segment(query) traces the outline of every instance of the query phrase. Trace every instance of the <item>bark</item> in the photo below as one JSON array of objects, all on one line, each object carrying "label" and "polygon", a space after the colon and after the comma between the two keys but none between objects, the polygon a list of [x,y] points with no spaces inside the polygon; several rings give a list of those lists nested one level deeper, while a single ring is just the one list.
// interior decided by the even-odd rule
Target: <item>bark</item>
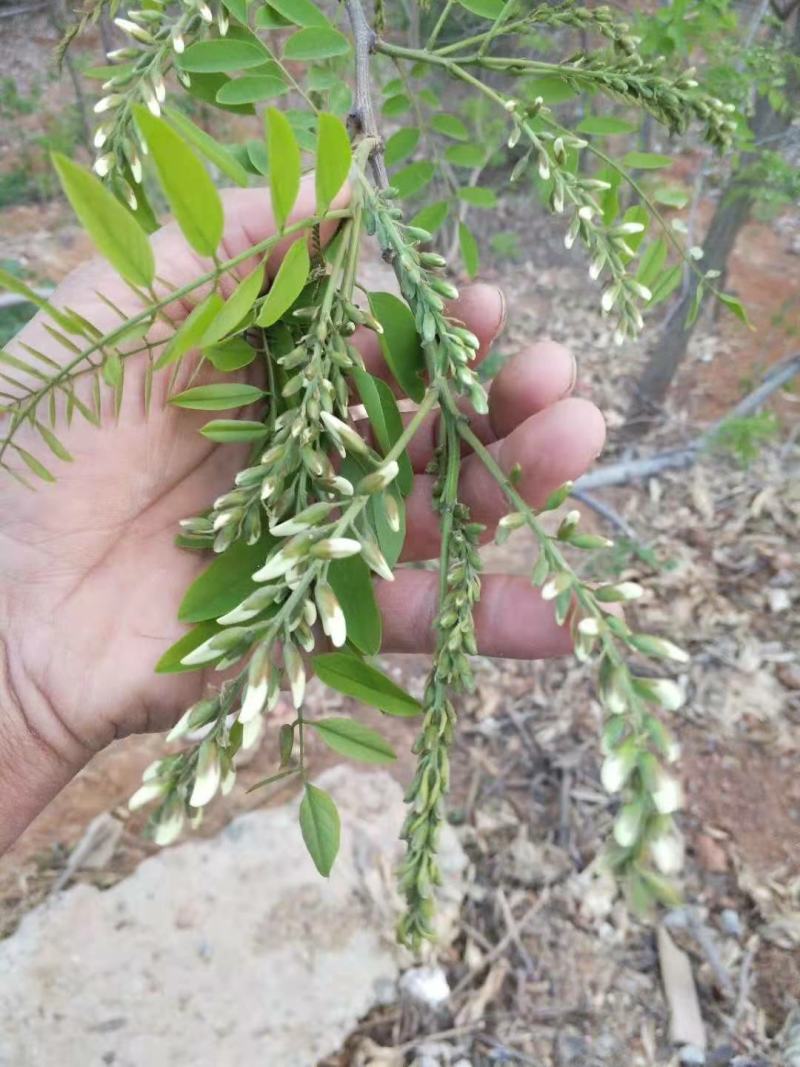
[{"label": "bark", "polygon": [[[680,365],[685,357],[695,324],[687,325],[686,320],[696,295],[699,277],[692,273],[679,301],[670,311],[659,338],[650,354],[638,384],[637,391],[629,416],[629,428],[634,434],[643,431],[657,414]],[[702,273],[713,268],[725,274],[727,262],[742,228],[749,218],[759,194],[758,184],[754,182],[750,170],[760,157],[757,149],[742,154],[738,165],[729,178],[708,228],[703,244],[704,256],[698,265]],[[765,95],[758,99],[752,124],[756,144],[773,141],[790,127],[796,108],[792,106],[780,114],[772,108]],[[790,48],[795,55],[800,54],[800,18],[797,18]],[[786,91],[794,101],[798,95],[797,77]]]}]

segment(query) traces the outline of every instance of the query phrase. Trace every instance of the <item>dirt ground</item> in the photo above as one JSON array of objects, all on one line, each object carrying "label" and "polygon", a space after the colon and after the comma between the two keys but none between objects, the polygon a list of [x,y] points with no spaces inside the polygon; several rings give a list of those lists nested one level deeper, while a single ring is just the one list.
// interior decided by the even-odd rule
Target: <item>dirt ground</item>
[{"label": "dirt ground", "polygon": [[[684,678],[691,700],[673,719],[682,746],[681,769],[689,802],[682,822],[688,848],[684,884],[686,909],[671,917],[672,936],[691,959],[709,1044],[708,1065],[789,1064],[787,1049],[800,1011],[800,643],[800,454],[798,393],[787,391],[773,400],[782,431],[745,470],[729,456],[706,456],[692,470],[602,492],[602,500],[632,525],[646,553],[611,551],[603,562],[608,572],[644,580],[649,592],[636,614],[649,631],[670,633],[694,654]],[[426,1054],[452,1064],[616,1065],[677,1063],[670,1047],[654,927],[629,915],[594,860],[613,813],[598,783],[600,712],[587,670],[567,661],[539,664],[480,659],[477,692],[462,702],[450,810],[474,865],[459,938],[439,957],[454,992],[444,1009],[424,1013],[401,1002],[376,1010],[325,1067],[401,1067]],[[728,315],[704,318],[659,425],[643,452],[682,442],[729,409],[772,363],[796,351],[800,298],[800,220],[795,212],[748,225],[734,255],[727,289],[743,297],[756,329],[750,333]],[[551,336],[572,346],[580,365],[577,392],[594,398],[607,415],[611,436],[603,463],[631,451],[620,435],[643,347],[616,352],[581,263],[563,254],[557,229],[514,199],[503,200],[499,229],[525,225],[525,257],[517,262],[487,260],[483,275],[502,283],[509,301],[509,324],[499,348],[511,354],[532,337]],[[70,785],[0,862],[0,936],[11,934],[23,913],[46,897],[92,818],[110,811],[124,826],[111,858],[76,877],[107,887],[132,870],[151,849],[140,835],[142,817],[128,816],[124,806],[143,769],[163,749],[160,737],[129,738],[101,755]],[[6,209],[0,216],[0,258],[18,260],[33,276],[55,282],[86,254],[88,246],[59,202]],[[213,808],[199,833],[213,834],[239,811],[287,797],[289,788],[246,795],[246,789],[276,765],[271,730],[229,796]],[[489,553],[489,568],[526,569],[531,551],[523,537]],[[408,781],[413,725],[389,719],[382,724],[402,754],[394,773]],[[420,691],[425,669],[423,658],[386,658],[387,665],[413,690]],[[315,686],[310,705],[370,714]],[[587,524],[606,531],[603,520],[583,507]],[[333,760],[320,749],[319,768]]]}]

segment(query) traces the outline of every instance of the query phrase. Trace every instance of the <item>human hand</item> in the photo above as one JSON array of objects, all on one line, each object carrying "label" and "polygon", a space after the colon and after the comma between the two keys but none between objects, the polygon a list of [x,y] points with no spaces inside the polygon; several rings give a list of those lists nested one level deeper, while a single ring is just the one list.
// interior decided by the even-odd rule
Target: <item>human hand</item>
[{"label": "human hand", "polygon": [[[126,363],[126,387],[118,419],[111,414],[100,429],[78,420],[61,436],[76,462],[60,467],[57,483],[33,493],[7,480],[0,484],[0,642],[0,669],[0,782],[0,851],[97,750],[126,733],[168,728],[210,681],[207,672],[156,676],[152,669],[163,650],[181,636],[175,610],[187,586],[208,561],[173,546],[178,520],[201,511],[228,487],[247,458],[247,445],[215,445],[195,432],[208,416],[165,404],[169,374],[157,375],[149,414],[141,402],[145,362],[134,357]],[[587,401],[568,397],[574,383],[574,363],[567,350],[551,342],[541,342],[506,363],[491,388],[489,414],[473,418],[473,427],[505,470],[521,465],[520,493],[533,505],[541,504],[552,489],[583,472],[603,446],[602,415]],[[484,654],[533,658],[567,651],[571,640],[526,578],[487,575],[476,617],[479,648]],[[430,571],[400,569],[393,583],[378,582],[386,651],[423,651],[430,647],[437,577]],[[75,310],[104,331],[120,322],[98,291],[128,316],[139,308],[136,296],[99,259],[69,275],[51,301]],[[431,507],[432,477],[424,473],[435,438],[435,415],[419,430],[409,449],[417,480],[407,503],[406,561],[433,558],[438,552],[438,516]],[[231,190],[225,196],[225,255],[233,258],[274,231],[267,195],[261,190]],[[503,298],[496,288],[481,283],[465,289],[450,311],[481,339],[479,359],[484,358],[503,321]],[[158,274],[173,287],[184,285],[208,269],[171,223],[152,236]],[[462,468],[461,497],[490,532],[507,507],[497,486],[477,460],[467,458]],[[24,342],[61,361],[66,357],[37,315],[7,347],[12,354]],[[374,333],[356,335],[369,370],[388,378]],[[313,185],[305,183],[293,215],[299,219],[313,213]],[[169,310],[177,320],[188,313],[189,304]],[[256,264],[244,261],[237,271],[242,278]],[[158,325],[150,337],[166,337],[167,326]],[[280,248],[268,264],[274,273]],[[219,377],[204,369],[202,381]]]}]

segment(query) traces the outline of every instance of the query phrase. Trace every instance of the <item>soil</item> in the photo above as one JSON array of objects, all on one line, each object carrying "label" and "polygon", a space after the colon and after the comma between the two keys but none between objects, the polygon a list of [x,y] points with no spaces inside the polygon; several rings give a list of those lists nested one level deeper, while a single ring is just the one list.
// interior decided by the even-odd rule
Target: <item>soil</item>
[{"label": "soil", "polygon": [[[608,554],[607,572],[643,578],[654,593],[637,613],[649,630],[672,633],[695,653],[685,680],[693,699],[675,719],[687,796],[685,898],[716,946],[735,993],[724,996],[707,952],[697,940],[681,941],[692,961],[711,1048],[732,1050],[719,1064],[782,1063],[780,1029],[800,1000],[800,733],[800,579],[796,552],[800,516],[797,394],[787,392],[773,401],[783,431],[746,470],[726,456],[706,460],[691,471],[604,493],[603,499],[632,525],[653,556]],[[426,1039],[473,1063],[600,1064],[672,1062],[652,928],[628,915],[591,865],[611,815],[598,781],[598,709],[587,672],[571,663],[527,664],[480,659],[477,692],[462,703],[450,810],[473,860],[474,875],[460,939],[441,959],[452,985],[464,984],[450,1011],[434,1016],[394,1004],[366,1019],[329,1067],[401,1067]],[[745,227],[732,260],[727,289],[743,298],[756,329],[748,331],[729,315],[703,319],[648,450],[684,440],[729,409],[772,363],[796,351],[800,270],[798,214],[788,212]],[[631,345],[617,354],[578,256],[565,256],[557,224],[535,217],[521,197],[504,198],[499,228],[524,232],[524,256],[518,263],[485,257],[483,275],[503,284],[509,302],[509,327],[499,346],[504,353],[516,352],[529,337],[552,336],[571,345],[579,358],[578,393],[594,397],[609,418],[609,457],[626,448],[618,438],[643,352]],[[23,914],[46,896],[92,817],[108,811],[124,821],[124,830],[110,863],[76,876],[106,886],[128,874],[151,849],[140,835],[142,815],[128,816],[124,805],[146,765],[164,749],[159,737],[132,737],[103,753],[59,796],[0,861],[0,936],[11,934]],[[55,282],[85,257],[88,246],[61,202],[9,208],[0,213],[0,259],[15,259],[38,282]],[[211,835],[240,811],[287,797],[291,786],[247,794],[248,788],[275,768],[271,731],[225,801],[213,806],[198,833]],[[387,719],[381,725],[402,755],[392,773],[408,781],[413,724]],[[492,555],[492,566],[524,570],[531,547],[515,539]],[[425,668],[422,657],[385,661],[412,690],[420,691]],[[326,695],[323,706],[368,717],[356,704]],[[741,930],[734,936],[722,932],[723,911],[735,911]],[[29,80],[37,58],[25,50],[19,77]],[[2,64],[17,46],[3,29]],[[492,960],[490,947],[508,935],[507,952]],[[605,530],[599,518],[584,509],[587,526]],[[314,763],[322,769],[335,758],[319,750]],[[535,903],[538,909],[523,929],[517,925]],[[319,688],[309,697],[312,709],[324,701]]]}]

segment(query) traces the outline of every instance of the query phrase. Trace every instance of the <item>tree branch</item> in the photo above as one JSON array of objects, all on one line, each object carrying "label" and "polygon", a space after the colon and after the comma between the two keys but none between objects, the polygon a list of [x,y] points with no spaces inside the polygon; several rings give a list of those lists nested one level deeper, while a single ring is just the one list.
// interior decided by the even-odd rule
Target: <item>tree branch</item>
[{"label": "tree branch", "polygon": [[575,488],[581,492],[590,491],[609,486],[623,484],[639,479],[646,478],[670,469],[684,469],[693,465],[704,448],[711,444],[722,426],[730,419],[746,417],[756,411],[770,395],[800,373],[800,352],[775,365],[768,373],[758,387],[741,401],[726,415],[714,423],[685,447],[668,450],[654,456],[628,460],[602,467],[578,480]]},{"label": "tree branch", "polygon": [[383,144],[375,114],[372,98],[370,67],[370,57],[374,50],[376,35],[366,19],[361,0],[344,0],[352,29],[355,53],[355,95],[354,106],[350,114],[350,120],[355,129],[364,136],[374,139],[375,144],[370,153],[369,160],[375,182],[380,189],[385,189],[389,183],[383,155]]}]

